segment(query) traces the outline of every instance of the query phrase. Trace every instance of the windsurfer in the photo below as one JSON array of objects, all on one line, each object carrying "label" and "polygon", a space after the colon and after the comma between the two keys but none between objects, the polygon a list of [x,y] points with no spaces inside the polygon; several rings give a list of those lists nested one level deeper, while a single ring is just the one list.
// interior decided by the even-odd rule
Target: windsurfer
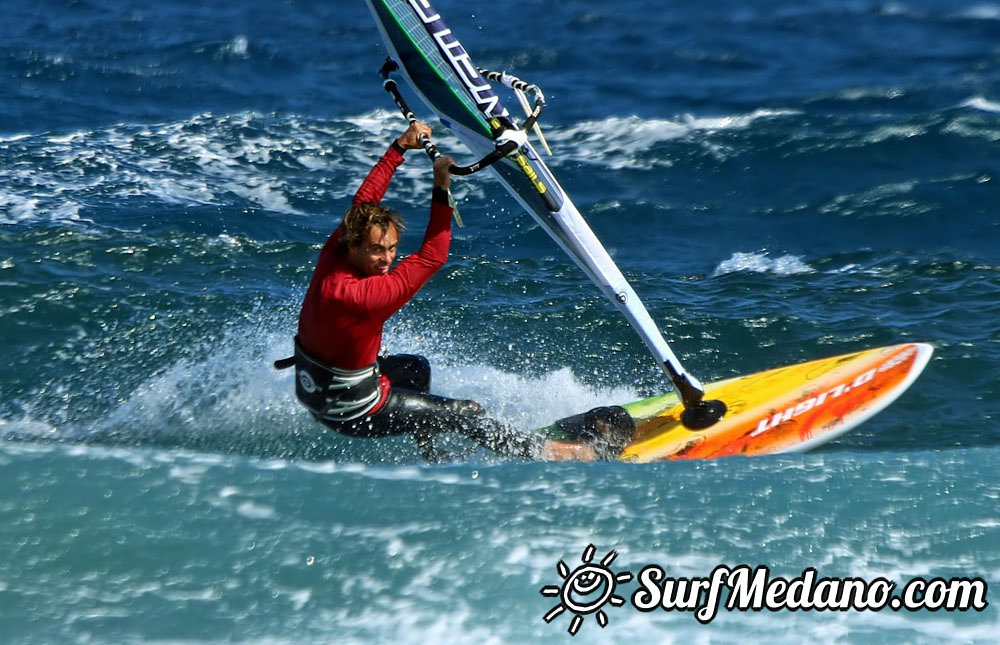
[{"label": "windsurfer", "polygon": [[572,441],[555,441],[522,432],[486,416],[475,401],[451,399],[430,394],[431,368],[425,357],[410,355],[379,356],[384,323],[416,294],[445,263],[450,245],[452,212],[448,197],[452,159],[442,156],[434,164],[430,217],[420,250],[393,266],[404,220],[380,203],[406,150],[422,148],[421,135],[430,137],[430,127],[415,122],[395,141],[367,175],[344,218],[322,249],[302,307],[295,341],[296,395],[318,421],[343,434],[361,437],[381,437],[412,433],[426,459],[436,458],[432,437],[442,432],[455,431],[494,451],[527,459],[588,460],[617,457],[623,447],[621,427],[632,428],[631,418],[620,408],[598,408],[565,428]]}]

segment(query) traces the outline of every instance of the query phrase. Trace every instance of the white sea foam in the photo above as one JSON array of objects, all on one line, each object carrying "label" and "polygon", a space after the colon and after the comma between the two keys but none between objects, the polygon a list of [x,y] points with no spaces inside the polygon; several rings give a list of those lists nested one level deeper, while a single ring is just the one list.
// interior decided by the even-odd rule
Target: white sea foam
[{"label": "white sea foam", "polygon": [[43,196],[28,196],[16,194],[9,192],[0,192],[0,223],[15,224],[35,220],[74,222],[81,222],[80,206],[77,202],[67,199],[48,199]]},{"label": "white sea foam", "polygon": [[167,204],[196,205],[212,205],[221,203],[208,185],[194,178],[188,179],[183,178],[151,176],[147,180],[144,191],[138,188],[128,192],[128,196],[144,194],[155,197]]},{"label": "white sea foam", "polygon": [[1000,20],[1000,5],[991,3],[984,3],[971,6],[954,14],[957,18],[972,20],[994,21]]},{"label": "white sea foam", "polygon": [[[377,139],[391,141],[391,137],[401,131],[401,123],[397,112],[386,109],[377,109],[371,112],[362,115],[346,117],[344,120]],[[342,133],[332,130],[326,130],[327,134],[334,138]],[[441,136],[440,132],[435,131],[433,135],[436,140]]]},{"label": "white sea foam", "polygon": [[636,116],[624,117],[610,117],[558,128],[546,129],[546,137],[553,146],[558,160],[568,159],[589,164],[605,165],[613,169],[630,168],[645,168],[670,165],[669,157],[661,155],[653,156],[646,154],[670,141],[682,139],[693,139],[717,153],[718,149],[710,136],[715,133],[749,128],[757,120],[777,118],[798,113],[790,110],[769,110],[761,109],[749,114],[711,117],[686,115],[677,120],[644,118]]},{"label": "white sea foam", "polygon": [[880,100],[889,99],[897,99],[905,96],[905,91],[899,88],[893,87],[852,87],[837,91],[834,95],[838,100],[847,101],[860,101],[870,99],[876,99]]},{"label": "white sea foam", "polygon": [[435,372],[435,385],[443,395],[456,398],[477,400],[493,415],[524,428],[540,427],[558,419],[602,405],[613,405],[639,398],[636,390],[625,387],[595,388],[585,386],[569,368],[559,368],[537,377],[530,377],[505,371],[486,365],[465,364],[448,366]]},{"label": "white sea foam", "polygon": [[[359,179],[404,124],[395,111],[381,109],[327,123],[310,122],[296,117],[278,118],[251,113],[223,115],[200,114],[182,121],[154,124],[120,124],[100,129],[59,134],[19,135],[2,140],[7,156],[15,162],[0,169],[0,222],[89,220],[80,203],[96,204],[146,196],[170,205],[224,205],[242,201],[269,212],[304,215],[295,201],[346,200],[353,194]],[[726,154],[713,135],[720,132],[746,129],[759,120],[778,118],[795,112],[763,109],[743,115],[685,116],[675,119],[612,117],[545,129],[557,153],[551,163],[579,162],[613,168],[649,168],[671,164],[669,154],[648,154],[666,141],[684,139],[705,147],[713,154]],[[426,192],[427,165],[416,160],[401,166],[388,199],[407,199]],[[443,126],[434,123],[436,143],[462,164],[473,162],[475,157]],[[474,182],[459,182],[456,198],[482,197],[485,187],[496,180],[487,172]],[[31,163],[15,163],[22,157]]]},{"label": "white sea foam", "polygon": [[246,36],[242,35],[238,35],[220,48],[220,53],[225,57],[244,59],[249,58],[248,52],[249,48],[249,42]]},{"label": "white sea foam", "polygon": [[975,96],[962,103],[961,106],[983,111],[994,113],[1000,112],[1000,102],[991,101],[981,96]]},{"label": "white sea foam", "polygon": [[745,272],[750,273],[771,273],[784,276],[811,273],[815,271],[799,257],[786,254],[773,259],[765,252],[754,252],[748,253],[736,252],[728,259],[720,263],[713,272],[713,276],[718,276],[733,273]]},{"label": "white sea foam", "polygon": [[52,424],[34,419],[28,416],[17,419],[0,419],[0,437],[14,435],[27,437],[48,438],[54,436],[58,428]]},{"label": "white sea foam", "polygon": [[901,2],[888,2],[880,7],[879,11],[882,15],[891,16],[911,16],[916,17],[922,15],[922,14],[909,5]]},{"label": "white sea foam", "polygon": [[[212,349],[161,367],[134,390],[126,400],[95,424],[94,441],[163,444],[196,450],[241,452],[246,444],[254,456],[283,456],[308,448],[323,434],[323,427],[315,423],[295,400],[292,371],[275,371],[270,362],[288,353],[292,331],[265,331],[252,323],[248,329],[241,323],[233,323],[233,330],[212,345]],[[491,416],[526,430],[541,427],[555,420],[601,405],[617,404],[639,398],[639,392],[629,387],[596,387],[585,384],[567,367],[532,376],[512,373],[484,363],[455,364],[451,357],[462,353],[449,338],[397,329],[387,334],[386,343],[397,352],[418,352],[428,357],[434,369],[434,392],[443,396],[480,401]],[[395,461],[397,448],[370,441],[354,440],[332,435],[325,438],[339,461],[359,459],[375,464],[388,453]],[[465,485],[476,482],[464,477],[397,467],[389,469],[367,468],[362,475],[374,479],[433,480],[446,485]],[[411,440],[401,441],[403,462],[417,458]],[[179,479],[202,474],[187,469],[174,472]],[[380,455],[374,462],[368,457]]]},{"label": "white sea foam", "polygon": [[[297,121],[279,122],[251,113],[221,116],[203,114],[184,121],[151,125],[121,124],[104,129],[74,132],[62,135],[21,135],[3,140],[9,157],[15,160],[21,156],[31,159],[31,164],[12,163],[0,170],[0,184],[5,188],[0,200],[0,222],[15,223],[36,220],[81,220],[80,207],[73,195],[86,193],[91,202],[94,198],[112,200],[138,196],[152,196],[168,204],[195,205],[227,203],[234,195],[265,210],[293,214],[302,214],[292,206],[291,196],[311,189],[289,187],[288,178],[269,167],[280,155],[311,160],[328,158],[335,141],[350,152],[369,147],[335,126],[340,137],[305,127]],[[353,186],[336,187],[334,198],[346,197]],[[366,159],[357,161],[359,168],[372,164],[370,150]],[[312,172],[317,164],[303,164],[304,172]],[[334,166],[332,162],[318,167],[328,169]]]},{"label": "white sea foam", "polygon": [[0,137],[0,143],[4,143],[20,141],[31,137],[31,134],[18,134],[4,137]]},{"label": "white sea foam", "polygon": [[274,517],[276,512],[273,507],[248,501],[244,501],[237,506],[236,511],[241,516],[251,519],[270,519]]},{"label": "white sea foam", "polygon": [[34,218],[40,201],[36,198],[25,197],[8,193],[0,193],[0,222],[11,224]]},{"label": "white sea foam", "polygon": [[260,358],[269,346],[290,345],[290,338],[280,334],[267,334],[242,340],[234,336],[217,343],[205,358],[183,359],[158,372],[133,392],[132,396],[105,419],[104,424],[111,427],[139,426],[155,430],[164,426],[189,426],[198,430],[216,427],[256,427],[279,424],[284,415],[298,409],[292,397],[274,395],[286,389],[288,373],[275,371],[268,361]]},{"label": "white sea foam", "polygon": [[289,213],[300,213],[290,205],[287,197],[283,192],[280,182],[256,178],[251,180],[246,184],[232,182],[224,185],[229,191],[269,211]]}]

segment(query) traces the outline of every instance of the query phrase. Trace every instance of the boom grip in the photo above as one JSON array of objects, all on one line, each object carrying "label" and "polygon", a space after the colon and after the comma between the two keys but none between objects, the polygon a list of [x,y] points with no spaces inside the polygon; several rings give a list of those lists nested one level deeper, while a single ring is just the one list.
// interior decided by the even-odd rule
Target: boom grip
[{"label": "boom grip", "polygon": [[508,141],[495,149],[477,162],[468,166],[451,166],[448,171],[454,175],[464,176],[473,174],[495,163],[515,151],[518,147],[517,142],[512,141]]},{"label": "boom grip", "polygon": [[[465,176],[473,174],[495,163],[513,152],[519,147],[515,141],[507,141],[478,161],[468,166],[450,166],[449,171],[452,175]],[[386,61],[380,70],[380,74],[383,79],[383,87],[393,98],[397,106],[410,123],[416,122],[416,118],[399,91],[395,82],[388,77],[390,73],[399,69],[398,63],[388,56]],[[421,136],[421,141],[428,156],[435,161],[442,155],[431,141],[426,136]]]}]

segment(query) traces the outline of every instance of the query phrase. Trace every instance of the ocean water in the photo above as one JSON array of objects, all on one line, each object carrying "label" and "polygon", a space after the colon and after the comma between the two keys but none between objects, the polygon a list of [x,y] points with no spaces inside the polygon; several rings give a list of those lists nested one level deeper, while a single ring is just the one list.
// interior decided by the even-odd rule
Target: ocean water
[{"label": "ocean water", "polygon": [[[455,463],[422,465],[409,439],[358,441],[323,433],[294,400],[292,375],[269,366],[289,352],[297,314],[318,251],[368,168],[404,126],[376,76],[386,53],[364,3],[49,1],[0,3],[0,336],[0,643],[513,643],[558,642],[990,643],[1000,627],[994,596],[982,611],[724,611],[704,625],[689,611],[638,611],[629,601],[636,579],[616,587],[625,604],[589,614],[571,637],[572,611],[542,620],[559,600],[539,592],[589,560],[630,574],[655,563],[673,577],[708,577],[717,566],[764,566],[788,580],[813,567],[824,577],[981,579],[994,595],[1000,587],[1000,429],[997,425],[1000,352],[1000,3],[971,0],[828,0],[689,3],[513,0],[494,6],[440,0],[436,4],[480,66],[509,70],[542,87],[549,101],[542,122],[554,153],[549,164],[628,277],[688,369],[705,381],[896,342],[925,341],[937,350],[922,377],[892,407],[834,443],[808,454],[650,465],[525,463],[501,460],[454,441]],[[664,378],[626,323],[486,172],[454,183],[467,228],[456,230],[450,262],[385,329],[388,349],[427,355],[439,394],[478,399],[497,417],[528,429],[600,404],[624,402],[665,390]],[[414,152],[401,169],[387,199],[410,218],[403,253],[418,244],[431,180],[427,160]],[[472,161],[439,125],[437,143],[462,162]]]}]

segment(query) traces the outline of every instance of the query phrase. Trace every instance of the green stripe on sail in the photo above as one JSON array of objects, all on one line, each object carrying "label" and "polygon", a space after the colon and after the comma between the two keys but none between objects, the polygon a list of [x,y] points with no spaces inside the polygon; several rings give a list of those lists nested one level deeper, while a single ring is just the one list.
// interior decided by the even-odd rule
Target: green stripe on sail
[{"label": "green stripe on sail", "polygon": [[382,23],[387,35],[395,47],[401,63],[414,83],[430,104],[446,116],[470,130],[483,133],[488,140],[492,140],[491,130],[482,114],[467,95],[461,80],[440,53],[437,46],[406,0],[376,0],[376,11],[383,15],[381,9],[385,9],[388,16],[382,16]]}]

